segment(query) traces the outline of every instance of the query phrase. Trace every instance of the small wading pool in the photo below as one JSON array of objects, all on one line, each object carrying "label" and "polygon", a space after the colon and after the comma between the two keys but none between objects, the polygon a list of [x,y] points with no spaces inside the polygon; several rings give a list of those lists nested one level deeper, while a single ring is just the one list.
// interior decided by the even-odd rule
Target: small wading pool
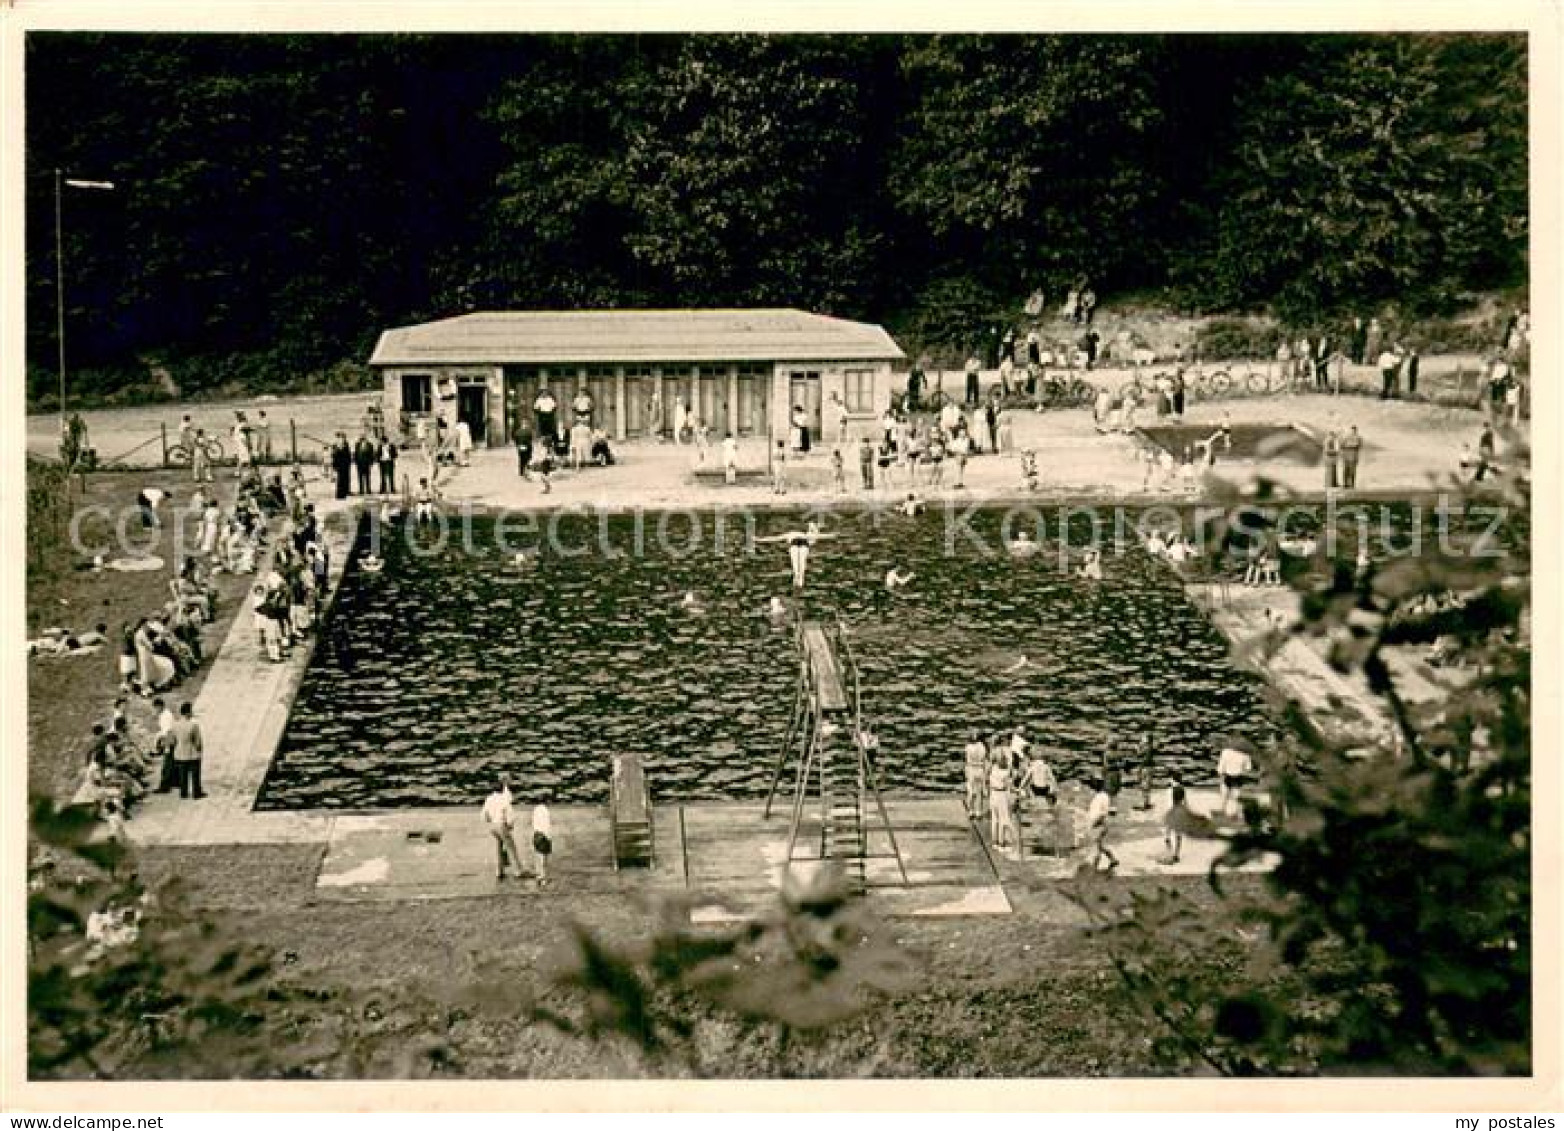
[{"label": "small wading pool", "polygon": [[[454,532],[437,554],[414,554],[400,526],[383,541],[379,574],[348,568],[334,609],[329,642],[318,647],[257,804],[262,809],[413,806],[475,802],[504,771],[519,797],[572,803],[604,800],[610,752],[642,751],[657,800],[753,799],[764,795],[788,721],[798,666],[791,634],[763,612],[772,595],[789,596],[786,553],[778,544],[745,547],[743,517],[727,516],[725,547],[714,550],[713,513],[704,512],[700,548],[688,553],[689,517],[641,516],[645,550],[636,554],[634,516],[561,516],[560,541],[594,550],[569,558],[547,552],[520,570],[496,541],[493,519],[473,518],[470,554]],[[881,785],[896,792],[959,790],[962,747],[974,727],[987,734],[1018,724],[1049,749],[1062,776],[1093,767],[1106,740],[1156,734],[1159,782],[1177,768],[1190,783],[1212,780],[1214,736],[1232,730],[1263,743],[1275,735],[1254,677],[1233,667],[1222,641],[1168,568],[1137,548],[1105,554],[1101,583],[1070,577],[1059,569],[1057,508],[1026,513],[1044,516],[1044,552],[1024,560],[998,553],[1003,510],[958,511],[991,553],[959,534],[947,548],[947,515],[937,508],[916,518],[840,509],[824,525],[839,537],[820,543],[810,566],[808,615],[845,617],[862,670],[866,713],[880,737]],[[893,563],[917,575],[904,596],[883,598],[883,574]],[[773,513],[752,518],[761,536],[799,527],[805,516]],[[1091,519],[1079,514],[1070,521],[1070,544],[1087,544]],[[688,590],[703,603],[698,613],[679,606]],[[669,533],[670,549],[657,549],[659,521]]]}]

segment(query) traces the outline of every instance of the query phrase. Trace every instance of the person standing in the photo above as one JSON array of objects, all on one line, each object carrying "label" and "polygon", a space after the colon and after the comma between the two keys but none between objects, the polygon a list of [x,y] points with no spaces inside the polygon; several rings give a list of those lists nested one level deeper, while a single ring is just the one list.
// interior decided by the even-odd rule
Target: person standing
[{"label": "person standing", "polygon": [[1362,440],[1356,425],[1352,425],[1340,443],[1342,487],[1346,489],[1355,489],[1357,473],[1362,446]]},{"label": "person standing", "polygon": [[1364,363],[1367,341],[1367,330],[1361,317],[1355,317],[1350,338],[1350,357],[1353,364],[1360,365]]},{"label": "person standing", "polygon": [[1217,765],[1217,773],[1220,784],[1220,805],[1223,816],[1238,817],[1241,790],[1253,768],[1251,760],[1246,752],[1232,745],[1225,745],[1219,753]]},{"label": "person standing", "polygon": [[846,487],[844,461],[840,447],[833,447],[831,454],[831,464],[834,490],[838,493],[846,493]]},{"label": "person standing", "polygon": [[1105,856],[1109,862],[1108,872],[1118,868],[1119,861],[1108,846],[1112,808],[1112,800],[1101,778],[1093,781],[1094,794],[1089,804],[1086,816],[1087,831],[1094,847],[1092,867],[1095,872]]},{"label": "person standing", "polygon": [[557,403],[551,392],[545,386],[540,391],[533,404],[535,428],[538,443],[544,445],[552,444],[557,431]]},{"label": "person standing", "polygon": [[169,730],[174,746],[173,756],[178,773],[180,795],[182,799],[200,799],[206,796],[202,787],[201,772],[203,749],[203,739],[199,724],[194,720],[192,707],[189,701],[181,704],[179,717]]},{"label": "person standing", "polygon": [[243,411],[236,410],[234,424],[231,432],[235,455],[235,478],[243,478],[253,461],[249,426]]},{"label": "person standing", "polygon": [[375,445],[362,432],[354,448],[354,462],[357,472],[359,494],[366,495],[372,492],[371,474],[377,459]]},{"label": "person standing", "polygon": [[980,374],[981,368],[979,359],[974,356],[968,359],[965,366],[965,400],[967,405],[976,407],[980,398]]},{"label": "person standing", "polygon": [[1382,380],[1381,400],[1389,399],[1396,394],[1398,375],[1402,360],[1399,346],[1389,346],[1379,355],[1377,361]]},{"label": "person standing", "polygon": [[979,731],[973,729],[969,735],[969,740],[964,749],[965,791],[965,803],[970,819],[982,820],[988,813],[987,779],[988,773],[988,750]]},{"label": "person standing", "polygon": [[459,419],[455,427],[455,445],[458,465],[462,467],[469,466],[473,444],[471,425],[466,419]]},{"label": "person standing", "polygon": [[988,768],[987,775],[991,841],[996,849],[1002,850],[1015,846],[1015,824],[1012,803],[1012,766],[1009,752],[1003,750],[996,753]]},{"label": "person standing", "polygon": [[646,428],[647,434],[653,437],[660,443],[664,441],[664,421],[663,402],[660,388],[661,380],[653,380],[652,389],[647,408],[647,419]]},{"label": "person standing", "polygon": [[1380,352],[1383,341],[1383,332],[1378,318],[1372,318],[1364,336],[1364,342],[1360,357],[1362,364],[1370,364],[1376,359]]},{"label": "person standing", "polygon": [[792,412],[792,421],[795,450],[807,454],[811,449],[810,421],[808,416],[801,405],[794,405]]},{"label": "person standing", "polygon": [[190,451],[193,480],[198,483],[212,482],[213,478],[204,428],[195,428],[188,449]]},{"label": "person standing", "polygon": [[351,477],[354,459],[352,449],[343,433],[339,432],[330,452],[331,465],[335,476],[335,497],[339,500],[346,499],[351,493]]},{"label": "person standing", "polygon": [[874,490],[875,451],[869,437],[865,435],[859,440],[858,459],[863,490],[867,491]]},{"label": "person standing", "polygon": [[532,457],[533,439],[531,429],[524,424],[517,429],[514,439],[518,463],[518,475],[525,478]]},{"label": "person standing", "polygon": [[546,805],[540,803],[533,808],[531,820],[534,863],[540,888],[549,884],[548,870],[548,862],[552,852],[552,830],[550,813]]},{"label": "person standing", "polygon": [[482,806],[482,816],[496,845],[497,859],[497,879],[503,881],[506,877],[507,863],[513,867],[517,878],[523,878],[525,874],[514,836],[514,812],[512,798],[506,777],[500,776],[496,789],[488,795]]},{"label": "person standing", "polygon": [[906,387],[905,404],[906,410],[910,412],[917,412],[922,402],[925,376],[921,365],[915,363],[909,373]]},{"label": "person standing", "polygon": [[776,443],[771,462],[772,490],[773,494],[781,495],[787,493],[787,446],[785,442],[779,439]]},{"label": "person standing", "polygon": [[1406,391],[1409,398],[1416,397],[1420,363],[1420,357],[1416,347],[1407,351],[1403,365],[1406,377]]},{"label": "person standing", "polygon": [[839,395],[833,393],[835,422],[837,426],[837,439],[839,443],[848,443],[848,434],[850,413],[845,403]]},{"label": "person standing", "polygon": [[593,422],[594,402],[588,390],[584,387],[579,390],[572,403],[572,408],[576,423],[584,423],[590,428]]},{"label": "person standing", "polygon": [[676,446],[684,443],[685,435],[688,424],[689,411],[686,407],[683,396],[675,397],[675,403],[673,413],[673,435]]},{"label": "person standing", "polygon": [[1341,441],[1336,429],[1331,429],[1327,433],[1322,446],[1322,459],[1324,474],[1324,485],[1327,490],[1334,490],[1338,485],[1338,466],[1341,456]]},{"label": "person standing", "polygon": [[1495,469],[1496,455],[1496,439],[1492,424],[1484,423],[1477,444],[1477,456],[1473,481],[1475,482],[1484,480],[1488,472]]},{"label": "person standing", "polygon": [[380,475],[380,489],[382,494],[394,494],[396,481],[395,466],[398,453],[396,445],[386,434],[380,441],[378,452],[378,460]]}]

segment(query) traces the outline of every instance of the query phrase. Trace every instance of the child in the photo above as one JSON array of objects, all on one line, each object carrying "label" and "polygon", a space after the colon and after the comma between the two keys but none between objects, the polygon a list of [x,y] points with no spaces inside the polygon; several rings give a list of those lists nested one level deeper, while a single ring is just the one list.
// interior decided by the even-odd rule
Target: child
[{"label": "child", "polygon": [[726,483],[730,485],[737,483],[738,459],[738,444],[736,436],[729,434],[724,439],[722,443],[723,462],[725,479]]},{"label": "child", "polygon": [[532,820],[534,861],[539,887],[547,886],[549,882],[547,873],[548,859],[552,852],[551,823],[549,811],[546,805],[540,803],[533,808]]},{"label": "child", "polygon": [[540,444],[534,452],[531,471],[541,485],[542,493],[547,494],[552,491],[551,476],[553,465],[553,456],[548,444]]},{"label": "child", "polygon": [[786,442],[778,439],[772,461],[772,488],[773,494],[782,495],[787,493],[787,453]]},{"label": "child", "polygon": [[837,493],[846,493],[844,461],[839,447],[833,447],[831,458],[833,481]]},{"label": "child", "polygon": [[1021,457],[1021,471],[1026,490],[1034,493],[1038,487],[1038,473],[1035,452],[1029,449],[1022,452]]}]

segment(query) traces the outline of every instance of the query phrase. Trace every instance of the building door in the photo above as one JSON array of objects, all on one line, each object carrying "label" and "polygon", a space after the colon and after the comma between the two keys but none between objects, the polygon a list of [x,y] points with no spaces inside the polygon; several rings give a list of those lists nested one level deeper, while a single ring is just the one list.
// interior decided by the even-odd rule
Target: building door
[{"label": "building door", "polygon": [[766,436],[769,432],[769,405],[772,376],[770,368],[756,366],[740,367],[738,379],[738,419],[740,434]]},{"label": "building door", "polygon": [[793,371],[789,373],[790,385],[789,421],[791,422],[793,409],[800,406],[804,411],[811,436],[818,439],[821,435],[822,405],[821,379],[819,371]]},{"label": "building door", "polygon": [[593,401],[593,427],[602,429],[609,437],[617,436],[617,384],[614,370],[609,368],[588,369],[586,389]]},{"label": "building door", "polygon": [[512,436],[516,427],[524,427],[531,431],[534,427],[534,421],[532,405],[538,394],[540,386],[539,374],[534,367],[507,367],[505,371],[506,396],[508,409],[512,414]]},{"label": "building door", "polygon": [[650,404],[653,393],[654,380],[649,367],[626,367],[625,372],[625,431],[628,436],[638,436],[644,434],[649,426]]},{"label": "building door", "polygon": [[464,421],[468,424],[474,445],[486,443],[487,404],[488,390],[486,382],[479,384],[459,384],[457,391],[457,421]]},{"label": "building door", "polygon": [[727,421],[728,377],[726,367],[702,367],[696,385],[697,410],[701,420],[710,428],[712,437],[721,437],[726,433]]}]

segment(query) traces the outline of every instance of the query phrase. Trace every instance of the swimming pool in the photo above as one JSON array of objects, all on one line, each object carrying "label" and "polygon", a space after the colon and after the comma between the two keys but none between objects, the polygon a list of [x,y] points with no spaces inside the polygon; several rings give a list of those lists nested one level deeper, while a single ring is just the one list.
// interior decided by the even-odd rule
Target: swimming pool
[{"label": "swimming pool", "polygon": [[[468,549],[455,537],[435,552],[415,539],[386,538],[379,574],[348,568],[331,618],[339,646],[317,648],[257,805],[260,809],[389,807],[470,802],[504,771],[519,796],[563,801],[601,801],[611,751],[643,751],[655,796],[662,800],[740,799],[763,796],[785,733],[797,669],[791,631],[765,615],[772,595],[789,596],[786,553],[776,545],[748,545],[735,519],[724,546],[715,549],[708,514],[702,548],[684,553],[689,522],[655,516],[567,516],[557,520],[561,538],[573,547],[604,542],[621,553],[544,554],[522,569],[495,543],[495,518],[473,518]],[[960,787],[962,747],[972,728],[987,734],[1022,723],[1065,775],[1094,764],[1105,741],[1156,734],[1161,777],[1176,767],[1192,782],[1211,778],[1212,736],[1230,730],[1264,741],[1274,734],[1255,677],[1232,666],[1223,642],[1165,567],[1137,549],[1106,557],[1101,583],[1063,573],[1055,552],[1022,559],[981,551],[940,512],[914,517],[850,510],[831,515],[811,565],[806,612],[846,620],[862,670],[866,711],[879,735],[882,784],[888,791],[946,791]],[[962,512],[973,536],[997,547],[1003,511]],[[916,574],[904,597],[883,598],[883,574],[894,563]],[[799,527],[800,514],[762,514],[751,519],[759,536]],[[648,533],[661,521],[675,544],[662,549]],[[1071,522],[1071,543],[1084,543],[1091,524]],[[1044,539],[1057,537],[1059,518],[1045,515]],[[683,607],[686,592],[697,595],[699,609]]]}]

